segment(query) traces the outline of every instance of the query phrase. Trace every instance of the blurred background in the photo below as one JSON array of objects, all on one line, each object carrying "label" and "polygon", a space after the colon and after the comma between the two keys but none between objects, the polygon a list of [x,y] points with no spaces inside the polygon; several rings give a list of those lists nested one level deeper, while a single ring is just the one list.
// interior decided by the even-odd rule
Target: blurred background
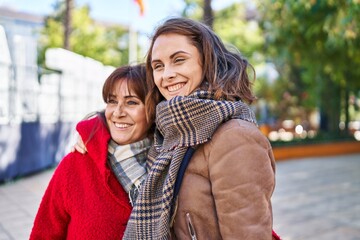
[{"label": "blurred background", "polygon": [[116,66],[144,61],[147,52],[149,40],[154,29],[164,19],[174,16],[182,16],[199,20],[210,26],[230,48],[236,47],[256,69],[256,79],[253,83],[254,91],[258,99],[252,105],[257,117],[261,131],[268,137],[272,145],[276,161],[289,160],[277,163],[276,186],[272,200],[274,216],[274,228],[285,240],[314,239],[318,240],[360,239],[360,66],[360,0],[130,0],[0,0],[0,239],[28,239],[40,200],[56,166],[76,141],[75,124],[89,113],[104,108],[101,95],[102,84]]},{"label": "blurred background", "polygon": [[101,89],[106,78],[117,66],[144,61],[152,31],[163,19],[173,16],[182,16],[202,21],[213,29],[229,47],[236,47],[256,69],[256,79],[253,83],[257,101],[252,105],[262,131],[270,140],[277,161],[293,158],[360,153],[360,0],[335,1],[331,0],[176,0],[169,1],[151,0],[30,0],[0,0],[0,184],[4,185],[25,176],[55,167],[75,142],[74,130],[75,124],[89,113],[103,108]]}]

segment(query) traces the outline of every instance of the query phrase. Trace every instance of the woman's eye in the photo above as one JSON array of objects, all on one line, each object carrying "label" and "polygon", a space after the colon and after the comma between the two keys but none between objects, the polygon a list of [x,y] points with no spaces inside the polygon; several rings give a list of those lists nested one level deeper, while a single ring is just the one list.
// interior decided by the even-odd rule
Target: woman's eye
[{"label": "woman's eye", "polygon": [[186,59],[182,58],[176,58],[175,61],[175,63],[179,63],[184,61]]},{"label": "woman's eye", "polygon": [[162,66],[162,64],[155,64],[153,67],[154,70],[157,70],[161,68]]},{"label": "woman's eye", "polygon": [[140,102],[136,101],[131,100],[126,103],[129,105],[138,105],[139,103]]},{"label": "woman's eye", "polygon": [[109,104],[117,104],[117,101],[113,99],[110,99],[106,102]]}]

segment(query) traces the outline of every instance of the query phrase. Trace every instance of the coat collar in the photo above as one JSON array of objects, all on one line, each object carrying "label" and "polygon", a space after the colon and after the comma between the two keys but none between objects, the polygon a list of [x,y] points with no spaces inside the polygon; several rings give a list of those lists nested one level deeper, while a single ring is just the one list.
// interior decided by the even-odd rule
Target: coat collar
[{"label": "coat collar", "polygon": [[93,159],[95,163],[100,171],[102,175],[105,175],[106,170],[107,148],[111,136],[105,124],[99,116],[94,116],[94,117],[82,121],[77,124],[76,129],[79,133],[86,146],[89,155],[91,159]]}]

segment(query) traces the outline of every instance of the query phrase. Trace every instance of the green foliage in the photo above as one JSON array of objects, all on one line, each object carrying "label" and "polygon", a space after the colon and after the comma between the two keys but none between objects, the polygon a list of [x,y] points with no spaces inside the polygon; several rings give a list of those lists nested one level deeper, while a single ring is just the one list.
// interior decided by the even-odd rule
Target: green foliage
[{"label": "green foliage", "polygon": [[200,21],[201,21],[202,18],[204,13],[203,9],[202,5],[203,7],[204,0],[184,0],[185,6],[181,14],[182,16]]},{"label": "green foliage", "polygon": [[248,20],[246,15],[247,7],[242,3],[235,3],[230,6],[215,13],[214,30],[223,40],[223,41],[236,47],[245,57],[249,59],[251,63],[255,64],[255,62],[259,63],[262,59],[260,50],[262,45],[264,44],[264,40],[262,36],[262,32],[255,20]]},{"label": "green foliage", "polygon": [[[88,6],[84,6],[80,7],[75,7],[72,12],[72,20],[70,42],[70,50],[84,56],[92,58],[101,62],[106,65],[119,66],[127,63],[128,59],[128,47],[123,45],[120,49],[120,40],[126,37],[127,31],[124,27],[117,25],[102,24],[94,21],[90,16],[90,10]],[[64,37],[64,28],[63,23],[65,6],[64,8],[64,2],[59,2],[55,7],[54,13],[46,19],[44,28],[43,28],[40,40],[40,45],[39,64],[44,65],[44,56],[46,49],[51,48],[63,47]]]},{"label": "green foliage", "polygon": [[301,96],[305,91],[309,97],[304,101],[299,101],[299,105],[309,109],[319,107],[324,118],[328,120],[328,131],[337,131],[339,124],[341,108],[341,103],[341,96],[350,88],[359,89],[360,85],[360,70],[359,66],[360,54],[355,54],[360,45],[360,30],[359,26],[360,16],[360,1],[356,0],[339,1],[329,0],[268,0],[259,2],[258,7],[261,17],[261,25],[264,31],[266,40],[266,50],[270,60],[275,63],[284,81],[288,81],[289,91],[296,96]]},{"label": "green foliage", "polygon": [[[331,79],[344,86],[346,77],[344,74],[348,70],[355,75],[359,76],[360,72],[359,68],[353,68],[359,63],[360,55],[355,53],[357,48],[360,47],[360,30],[358,22],[360,21],[360,5],[359,1],[334,1],[330,0],[294,1],[285,0],[275,1],[262,1],[259,5],[259,9],[262,15],[262,25],[266,34],[269,53],[274,57],[282,61],[286,60],[298,68],[304,68],[303,76],[307,82],[311,82],[319,74],[324,74],[331,75]],[[349,82],[355,84],[355,79]]]}]

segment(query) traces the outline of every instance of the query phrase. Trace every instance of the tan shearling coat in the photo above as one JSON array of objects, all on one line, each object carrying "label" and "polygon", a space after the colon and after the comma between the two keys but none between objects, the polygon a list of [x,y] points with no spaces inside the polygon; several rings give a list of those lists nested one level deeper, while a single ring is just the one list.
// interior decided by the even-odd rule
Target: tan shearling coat
[{"label": "tan shearling coat", "polygon": [[178,197],[175,217],[172,223],[172,239],[184,240],[189,239],[240,239],[263,240],[272,239],[272,213],[271,198],[275,185],[275,162],[270,143],[253,123],[237,119],[233,119],[221,125],[216,131],[211,140],[197,149],[191,159],[185,173]]}]

